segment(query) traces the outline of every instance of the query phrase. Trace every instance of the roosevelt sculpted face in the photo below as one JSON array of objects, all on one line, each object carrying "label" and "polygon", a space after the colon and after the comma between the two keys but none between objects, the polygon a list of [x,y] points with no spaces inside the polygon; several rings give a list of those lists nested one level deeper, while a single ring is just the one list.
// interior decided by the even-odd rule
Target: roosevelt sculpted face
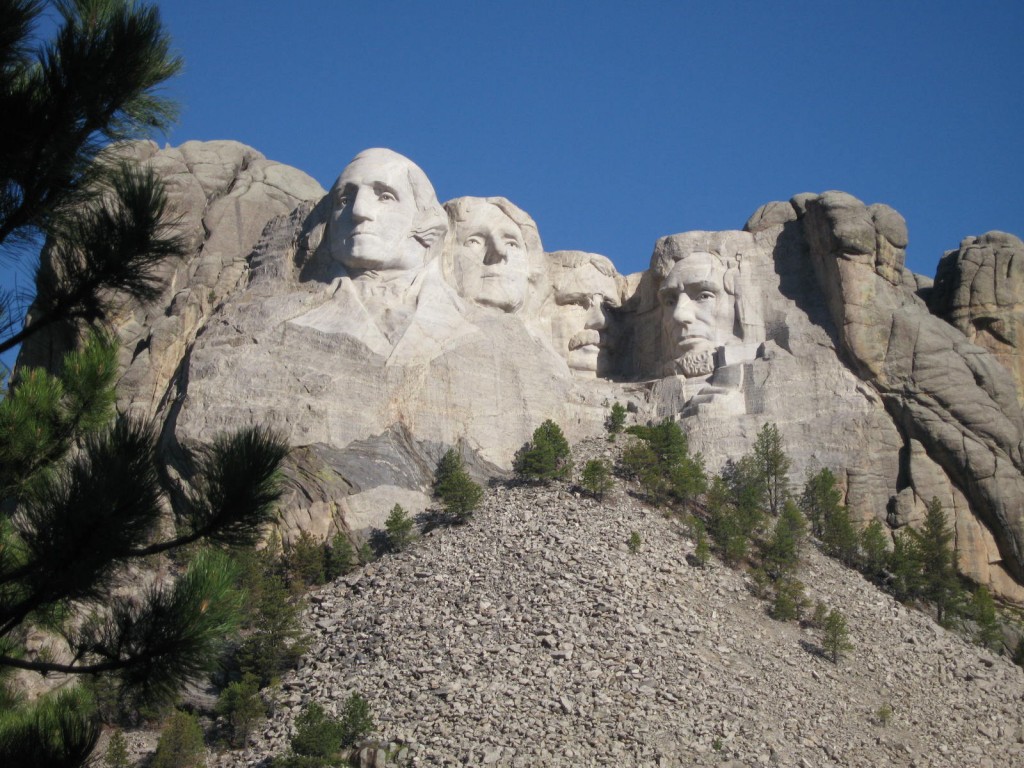
[{"label": "roosevelt sculpted face", "polygon": [[663,327],[684,376],[704,375],[713,371],[713,352],[734,337],[735,308],[733,296],[726,290],[726,268],[719,258],[709,253],[697,252],[676,263],[658,293],[663,309]]},{"label": "roosevelt sculpted face", "polygon": [[526,245],[520,227],[500,209],[493,204],[482,202],[469,209],[464,220],[457,222],[455,230],[454,263],[463,296],[476,303],[510,312],[518,311],[524,304],[529,282],[529,265]]},{"label": "roosevelt sculpted face", "polygon": [[556,290],[556,299],[558,310],[553,322],[553,333],[556,344],[562,350],[572,371],[581,376],[593,376],[602,372],[604,361],[601,350],[610,350],[613,345],[608,329],[610,308],[619,306],[618,288],[613,278],[604,274],[588,262],[572,269],[571,289]]},{"label": "roosevelt sculpted face", "polygon": [[331,190],[332,208],[330,219],[330,255],[353,273],[372,271],[409,270],[422,266],[424,249],[413,237],[413,227],[418,211],[409,178],[409,161],[393,152],[372,150],[358,156],[343,172]]}]

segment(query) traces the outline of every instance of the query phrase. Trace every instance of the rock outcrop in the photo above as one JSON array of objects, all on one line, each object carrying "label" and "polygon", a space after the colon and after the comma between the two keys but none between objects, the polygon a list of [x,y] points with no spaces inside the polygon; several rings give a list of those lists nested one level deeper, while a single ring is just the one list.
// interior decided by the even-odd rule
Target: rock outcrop
[{"label": "rock outcrop", "polygon": [[[181,453],[225,430],[253,422],[271,425],[292,443],[284,534],[306,529],[322,537],[341,527],[362,532],[380,524],[395,501],[415,513],[427,506],[432,466],[446,449],[457,446],[479,479],[501,475],[539,422],[554,418],[573,441],[601,433],[610,403],[623,401],[639,420],[679,419],[712,471],[749,450],[765,422],[778,423],[794,462],[793,481],[824,465],[834,469],[857,520],[877,518],[895,528],[920,522],[927,501],[938,496],[955,526],[961,570],[1005,597],[1024,603],[1024,426],[1016,336],[1019,323],[1021,241],[998,232],[970,239],[943,260],[935,287],[903,265],[908,232],[901,216],[884,205],[867,205],[838,191],[764,204],[739,231],[681,233],[658,239],[649,271],[622,277],[605,257],[573,251],[545,254],[534,219],[505,198],[458,198],[441,206],[425,173],[408,159],[382,148],[359,153],[327,193],[308,177],[234,142],[189,143],[176,150],[138,143],[128,150],[164,175],[193,251],[187,259],[164,266],[167,289],[150,307],[127,306],[113,319],[122,341],[121,407],[158,420],[171,475],[184,466]],[[61,339],[25,347],[22,362],[52,363]]]},{"label": "rock outcrop", "polygon": [[1019,350],[1024,337],[1024,243],[1016,236],[1000,232],[989,232],[979,237],[967,237],[956,251],[947,252],[939,262],[934,285],[927,295],[928,305],[932,312],[951,323],[973,343],[990,351],[1013,375],[1019,401],[1024,401],[1024,357]]}]

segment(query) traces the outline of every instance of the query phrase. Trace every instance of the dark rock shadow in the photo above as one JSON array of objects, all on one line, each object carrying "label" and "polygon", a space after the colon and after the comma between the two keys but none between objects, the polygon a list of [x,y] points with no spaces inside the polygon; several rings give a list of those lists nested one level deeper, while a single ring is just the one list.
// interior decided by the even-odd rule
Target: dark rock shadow
[{"label": "dark rock shadow", "polygon": [[802,638],[799,642],[800,647],[806,652],[811,655],[822,659],[828,661],[828,657],[824,649],[820,646],[803,639]]}]

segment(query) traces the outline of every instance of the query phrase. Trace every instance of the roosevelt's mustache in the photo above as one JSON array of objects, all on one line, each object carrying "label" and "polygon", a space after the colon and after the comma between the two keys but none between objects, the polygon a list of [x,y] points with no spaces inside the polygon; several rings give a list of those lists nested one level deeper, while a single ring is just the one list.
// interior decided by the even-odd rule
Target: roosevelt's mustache
[{"label": "roosevelt's mustache", "polygon": [[570,339],[568,345],[569,350],[574,350],[584,346],[593,345],[601,347],[609,346],[604,341],[599,331],[592,329],[586,329],[573,335]]}]

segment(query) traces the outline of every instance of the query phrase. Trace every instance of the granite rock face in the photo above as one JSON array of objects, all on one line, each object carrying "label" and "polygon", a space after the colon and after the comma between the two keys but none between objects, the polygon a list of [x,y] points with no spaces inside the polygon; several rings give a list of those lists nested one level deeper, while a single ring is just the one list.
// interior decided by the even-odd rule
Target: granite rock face
[{"label": "granite rock face", "polygon": [[[611,403],[627,404],[635,421],[676,418],[713,471],[748,451],[764,423],[777,422],[793,460],[793,484],[824,465],[833,469],[858,520],[881,519],[893,527],[918,524],[927,501],[938,496],[955,526],[962,570],[1006,597],[1024,602],[1024,430],[1015,339],[1019,323],[1021,241],[998,232],[970,239],[943,260],[935,286],[904,268],[907,227],[898,212],[834,191],[762,205],[742,230],[674,234],[657,240],[649,271],[623,277],[604,256],[576,251],[545,253],[533,218],[505,198],[458,198],[441,206],[423,169],[389,149],[359,153],[326,194],[314,180],[235,142],[188,143],[175,150],[137,143],[128,150],[163,174],[193,250],[187,259],[164,266],[167,289],[151,306],[125,306],[113,320],[122,341],[121,407],[158,420],[171,475],[183,469],[183,452],[237,426],[258,422],[279,429],[292,444],[283,526],[286,537],[305,529],[319,536],[378,528],[396,501],[414,513],[428,506],[432,469],[445,450],[456,446],[480,481],[507,472],[515,452],[545,418],[557,421],[572,441],[600,434]],[[64,342],[54,337],[24,349],[22,362],[50,364]]]},{"label": "granite rock face", "polygon": [[930,311],[951,323],[973,343],[990,351],[1013,374],[1019,401],[1024,397],[1024,357],[1020,353],[1020,346],[1024,340],[1024,242],[1013,235],[1000,232],[989,232],[981,236],[966,238],[957,250],[946,253],[939,262],[934,285],[927,298]]},{"label": "granite rock face", "polygon": [[[914,286],[905,284],[903,257],[907,239],[906,227],[900,215],[885,206],[866,206],[844,193],[830,192],[808,201],[802,220],[814,267],[840,337],[842,354],[856,372],[876,389],[905,440],[915,441],[969,501],[972,510],[995,536],[1003,566],[1018,579],[1024,578],[1024,515],[1024,486],[1022,444],[1024,426],[1012,375],[993,355],[975,345],[951,325],[928,313]],[[910,450],[906,469],[919,500],[926,501],[933,483],[917,488],[914,479],[934,472],[915,472],[914,451]]]}]

